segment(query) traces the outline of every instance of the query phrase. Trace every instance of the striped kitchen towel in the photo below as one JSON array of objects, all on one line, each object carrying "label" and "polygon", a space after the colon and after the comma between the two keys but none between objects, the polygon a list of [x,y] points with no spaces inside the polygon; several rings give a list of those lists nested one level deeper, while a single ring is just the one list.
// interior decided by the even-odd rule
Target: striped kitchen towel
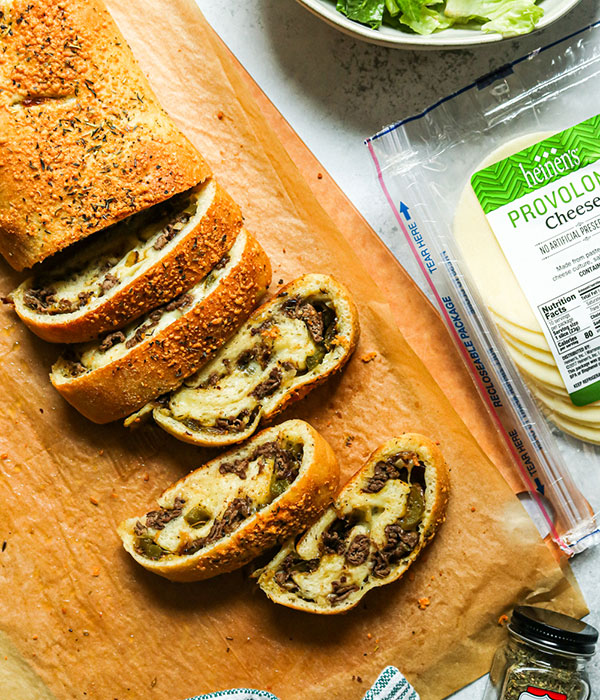
[{"label": "striped kitchen towel", "polygon": [[[381,673],[372,687],[364,696],[363,700],[419,700],[418,694],[399,671],[394,666],[388,666]],[[247,689],[236,689],[232,690],[219,691],[204,695],[196,696],[188,700],[211,700],[215,699],[242,700],[279,700],[276,696],[266,691]]]}]

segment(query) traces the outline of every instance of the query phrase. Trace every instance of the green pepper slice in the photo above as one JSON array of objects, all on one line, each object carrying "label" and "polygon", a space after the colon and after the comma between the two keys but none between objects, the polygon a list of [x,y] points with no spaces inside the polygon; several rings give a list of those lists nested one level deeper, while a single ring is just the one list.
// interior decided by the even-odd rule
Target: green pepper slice
[{"label": "green pepper slice", "polygon": [[184,517],[185,522],[192,528],[198,528],[205,524],[211,520],[211,515],[205,507],[201,505],[196,505],[187,512]]},{"label": "green pepper slice", "polygon": [[326,353],[325,348],[321,345],[317,345],[313,354],[307,356],[305,362],[306,370],[310,371],[319,365],[322,361]]},{"label": "green pepper slice", "polygon": [[274,473],[271,478],[270,487],[270,492],[271,500],[273,500],[285,492],[290,486],[290,482],[286,479],[279,479],[278,480]]},{"label": "green pepper slice", "polygon": [[168,552],[161,547],[150,537],[142,537],[137,540],[136,549],[139,549],[143,555],[152,560],[158,560]]},{"label": "green pepper slice", "polygon": [[415,530],[422,518],[425,507],[424,493],[421,487],[417,484],[412,484],[409,492],[405,514],[398,522],[404,530]]}]

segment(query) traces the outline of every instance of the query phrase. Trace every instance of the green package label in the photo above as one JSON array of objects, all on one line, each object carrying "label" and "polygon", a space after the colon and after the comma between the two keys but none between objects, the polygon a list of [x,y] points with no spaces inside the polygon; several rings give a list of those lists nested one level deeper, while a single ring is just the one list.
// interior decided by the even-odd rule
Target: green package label
[{"label": "green package label", "polygon": [[585,405],[600,399],[600,115],[545,139],[475,173],[470,181],[490,225],[540,325],[572,402],[576,405]]},{"label": "green package label", "polygon": [[[600,158],[600,114],[546,139],[483,169],[474,174],[471,180],[475,193],[486,215],[495,210],[547,185],[560,181],[564,177],[596,163]],[[588,189],[584,191],[600,194],[600,181],[597,174],[590,180],[586,179],[585,184]],[[558,193],[560,182],[557,186],[557,206],[573,201],[568,192]],[[561,199],[560,194],[568,201]]]}]

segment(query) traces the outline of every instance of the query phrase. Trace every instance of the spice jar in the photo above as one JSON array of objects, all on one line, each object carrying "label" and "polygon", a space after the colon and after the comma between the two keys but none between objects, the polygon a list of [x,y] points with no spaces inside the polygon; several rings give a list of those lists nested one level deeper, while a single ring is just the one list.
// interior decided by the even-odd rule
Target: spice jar
[{"label": "spice jar", "polygon": [[494,658],[484,700],[586,700],[592,696],[586,668],[589,660],[595,652],[598,633],[592,626],[571,617],[541,608],[521,606],[514,609],[508,628],[507,644],[499,649]]}]

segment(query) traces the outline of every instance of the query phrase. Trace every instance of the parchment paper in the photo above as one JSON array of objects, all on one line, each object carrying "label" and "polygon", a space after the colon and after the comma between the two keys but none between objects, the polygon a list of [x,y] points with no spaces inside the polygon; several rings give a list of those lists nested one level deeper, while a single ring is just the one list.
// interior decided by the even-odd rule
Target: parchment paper
[{"label": "parchment paper", "polygon": [[[440,699],[485,672],[503,633],[496,619],[518,602],[540,603],[577,616],[587,611],[578,591],[572,587],[500,474],[487,459],[447,399],[396,328],[388,303],[349,246],[280,148],[259,109],[253,107],[226,58],[191,0],[170,0],[167,26],[164,1],[109,2],[110,8],[162,102],[210,162],[218,176],[244,209],[247,226],[257,234],[274,262],[274,287],[308,269],[331,273],[350,287],[360,307],[362,342],[347,369],[280,418],[303,417],[324,433],[337,453],[345,478],[352,474],[379,443],[400,431],[420,431],[439,440],[451,469],[452,491],[446,524],[404,581],[370,593],[358,609],[338,618],[320,618],[274,606],[255,587],[244,570],[198,584],[172,584],[143,571],[122,551],[114,528],[121,519],[146,507],[168,484],[205,460],[208,453],[176,441],[153,426],[130,433],[119,425],[94,426],[65,404],[50,386],[46,375],[59,350],[33,337],[5,307],[0,322],[0,385],[4,396],[0,424],[0,544],[0,626],[14,647],[12,657],[20,652],[17,669],[25,660],[47,686],[31,699],[49,691],[59,700],[70,698],[171,700],[239,685],[269,689],[283,699],[358,699],[386,664],[397,664],[426,700]],[[415,288],[405,284],[406,310],[418,323],[424,301]],[[19,279],[5,264],[1,267],[0,293],[5,294]],[[451,353],[449,341],[437,366]],[[417,603],[424,597],[431,602],[424,610]],[[436,325],[431,337],[443,339]]]}]

